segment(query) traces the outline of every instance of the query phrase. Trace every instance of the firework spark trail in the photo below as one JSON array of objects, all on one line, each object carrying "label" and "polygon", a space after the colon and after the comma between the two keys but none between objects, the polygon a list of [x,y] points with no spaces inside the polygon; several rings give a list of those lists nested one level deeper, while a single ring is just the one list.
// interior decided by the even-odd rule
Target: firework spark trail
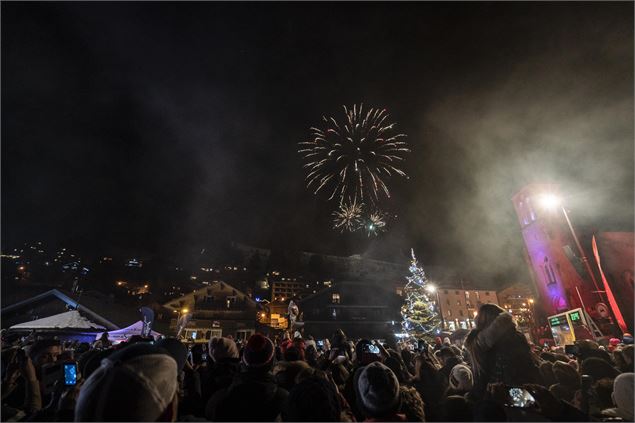
[{"label": "firework spark trail", "polygon": [[360,228],[362,224],[362,216],[361,218],[363,204],[358,204],[355,200],[352,203],[340,205],[338,210],[332,213],[334,217],[333,222],[333,228],[338,229],[342,232],[346,231],[353,232]]},{"label": "firework spark trail", "polygon": [[303,168],[307,169],[306,186],[316,194],[323,191],[329,193],[329,201],[337,197],[340,204],[367,201],[372,205],[379,201],[381,195],[391,198],[386,179],[396,175],[408,177],[398,166],[399,162],[403,161],[405,153],[410,152],[403,134],[392,134],[396,123],[385,124],[389,116],[385,109],[370,109],[364,113],[364,104],[350,108],[343,106],[346,119],[339,123],[334,117],[322,116],[323,128],[311,127],[311,140],[298,143],[300,147],[299,151],[305,161]]},{"label": "firework spark trail", "polygon": [[386,223],[385,221],[384,214],[378,211],[370,214],[366,227],[367,234],[369,237],[373,235],[377,236],[379,233],[384,231],[386,227]]}]

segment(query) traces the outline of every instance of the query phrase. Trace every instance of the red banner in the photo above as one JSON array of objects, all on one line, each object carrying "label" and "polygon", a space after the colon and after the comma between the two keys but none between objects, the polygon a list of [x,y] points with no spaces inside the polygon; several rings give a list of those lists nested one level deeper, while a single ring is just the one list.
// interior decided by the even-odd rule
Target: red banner
[{"label": "red banner", "polygon": [[[627,332],[629,326],[632,330],[633,324],[632,318],[634,305],[633,284],[633,278],[635,262],[634,253],[635,249],[634,234],[621,232],[598,233],[598,239],[594,236],[592,242],[593,251],[611,309],[621,330]],[[624,319],[624,315],[630,317],[628,326]],[[600,260],[600,253],[601,249],[603,261]]]}]

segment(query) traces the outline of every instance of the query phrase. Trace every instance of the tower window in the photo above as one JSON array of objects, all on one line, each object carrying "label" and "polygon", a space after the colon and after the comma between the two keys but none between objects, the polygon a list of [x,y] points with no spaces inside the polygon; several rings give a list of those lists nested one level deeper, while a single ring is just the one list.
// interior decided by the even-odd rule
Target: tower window
[{"label": "tower window", "polygon": [[527,202],[527,206],[529,210],[530,216],[531,221],[535,221],[536,219],[535,213],[529,197],[528,196],[526,200]]},{"label": "tower window", "polygon": [[545,257],[544,260],[544,271],[546,276],[547,282],[548,285],[555,284],[557,282],[554,271],[547,257]]}]

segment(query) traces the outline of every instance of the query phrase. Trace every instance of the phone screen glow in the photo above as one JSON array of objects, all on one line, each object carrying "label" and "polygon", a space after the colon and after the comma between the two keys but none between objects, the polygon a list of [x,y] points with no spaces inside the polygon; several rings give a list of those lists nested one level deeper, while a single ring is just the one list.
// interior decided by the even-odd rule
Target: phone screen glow
[{"label": "phone screen glow", "polygon": [[65,364],[64,367],[64,375],[65,385],[75,385],[77,382],[77,368],[75,364]]}]

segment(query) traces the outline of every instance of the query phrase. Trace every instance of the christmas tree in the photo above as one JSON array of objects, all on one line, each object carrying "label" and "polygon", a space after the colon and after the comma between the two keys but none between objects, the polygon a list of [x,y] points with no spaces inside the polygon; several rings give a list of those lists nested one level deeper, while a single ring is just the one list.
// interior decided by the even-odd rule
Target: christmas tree
[{"label": "christmas tree", "polygon": [[412,258],[409,269],[412,274],[406,278],[408,281],[404,289],[405,302],[401,310],[403,331],[411,337],[419,338],[432,338],[440,328],[440,317],[434,303],[429,297],[429,291],[432,287],[427,284],[427,280],[423,268],[419,266],[413,250],[411,250]]}]

